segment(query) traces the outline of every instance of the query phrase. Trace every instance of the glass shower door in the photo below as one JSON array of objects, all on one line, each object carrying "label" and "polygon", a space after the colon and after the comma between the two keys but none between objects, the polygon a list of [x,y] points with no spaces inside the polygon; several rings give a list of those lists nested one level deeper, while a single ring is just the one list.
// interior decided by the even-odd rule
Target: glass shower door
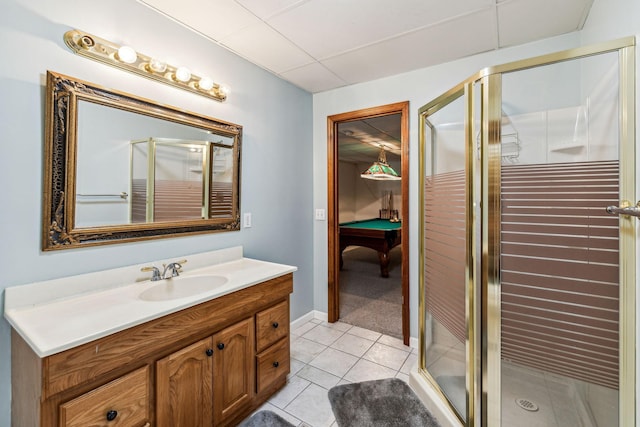
[{"label": "glass shower door", "polygon": [[425,300],[424,310],[421,314],[421,335],[425,338],[423,356],[420,365],[434,385],[448,401],[460,419],[466,422],[468,415],[468,391],[473,385],[473,370],[469,360],[472,350],[468,337],[469,332],[468,275],[470,229],[468,221],[470,193],[468,175],[469,171],[465,115],[467,111],[464,90],[460,90],[434,112],[425,120],[423,129],[425,145],[424,150],[423,224],[424,260],[423,282],[420,286]]},{"label": "glass shower door", "polygon": [[[457,415],[462,425],[496,427],[564,426],[607,427],[636,425],[636,251],[639,222],[633,209],[617,209],[636,205],[635,90],[635,39],[629,38],[487,68],[420,108],[420,220],[420,330],[419,387],[450,422]],[[609,211],[622,211],[622,215],[610,215]]]},{"label": "glass shower door", "polygon": [[500,312],[501,426],[569,426],[601,427],[618,425],[619,348],[619,320],[620,310],[618,218],[607,214],[604,207],[619,204],[619,78],[618,53],[614,52],[502,74],[502,102],[500,186]]}]

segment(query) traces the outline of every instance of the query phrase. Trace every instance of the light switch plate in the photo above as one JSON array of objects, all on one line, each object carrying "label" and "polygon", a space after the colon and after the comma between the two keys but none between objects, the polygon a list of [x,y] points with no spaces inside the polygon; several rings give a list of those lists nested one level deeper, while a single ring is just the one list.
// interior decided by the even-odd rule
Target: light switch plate
[{"label": "light switch plate", "polygon": [[315,219],[321,221],[326,219],[325,210],[326,209],[316,209],[315,212]]},{"label": "light switch plate", "polygon": [[252,217],[251,213],[244,213],[244,217],[243,226],[245,228],[250,228],[252,225]]}]

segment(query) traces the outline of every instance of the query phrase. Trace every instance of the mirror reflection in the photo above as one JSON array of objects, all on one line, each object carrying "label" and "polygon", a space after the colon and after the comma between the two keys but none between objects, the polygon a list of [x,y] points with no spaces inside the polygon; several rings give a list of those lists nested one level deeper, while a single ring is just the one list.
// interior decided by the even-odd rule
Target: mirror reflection
[{"label": "mirror reflection", "polygon": [[43,244],[45,250],[159,237],[170,237],[176,234],[239,230],[239,183],[241,126],[186,112],[127,94],[107,90],[92,84],[49,72],[47,82],[47,130],[45,185],[45,213],[44,218],[46,233]]}]

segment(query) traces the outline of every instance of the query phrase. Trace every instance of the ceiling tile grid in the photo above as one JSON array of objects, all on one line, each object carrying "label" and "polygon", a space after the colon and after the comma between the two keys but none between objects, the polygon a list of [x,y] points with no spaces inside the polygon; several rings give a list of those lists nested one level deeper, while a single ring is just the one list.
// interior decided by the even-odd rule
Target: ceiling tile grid
[{"label": "ceiling tile grid", "polygon": [[376,79],[453,60],[476,53],[495,49],[497,44],[496,34],[491,24],[495,19],[495,15],[490,11],[481,11],[453,20],[440,23],[423,29],[321,61],[324,65],[350,84]]},{"label": "ceiling tile grid", "polygon": [[246,58],[252,62],[277,74],[292,69],[315,62],[314,58],[310,56],[276,31],[264,23],[261,23],[257,25],[253,25],[220,40],[220,43],[224,46]]},{"label": "ceiling tile grid", "polygon": [[138,0],[139,2],[195,31],[253,63],[312,93],[410,71],[503,47],[516,45],[579,30],[588,16],[593,0],[323,0],[214,0],[206,2],[199,0]]}]

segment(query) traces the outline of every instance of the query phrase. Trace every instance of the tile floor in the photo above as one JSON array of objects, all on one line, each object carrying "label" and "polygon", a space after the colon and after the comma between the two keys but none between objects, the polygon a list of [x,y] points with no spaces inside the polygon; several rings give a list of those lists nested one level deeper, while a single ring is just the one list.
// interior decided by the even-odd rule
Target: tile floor
[{"label": "tile floor", "polygon": [[[418,356],[417,349],[405,346],[399,339],[341,322],[330,324],[314,318],[291,332],[291,372],[288,377],[287,385],[257,410],[267,409],[277,413],[297,427],[337,427],[327,395],[328,390],[334,385],[392,377],[396,377],[408,382],[410,370],[416,365]],[[575,396],[565,379],[549,374],[542,375],[529,369],[503,363],[503,397],[502,408],[503,426],[534,427],[547,426],[551,427],[575,425],[590,426],[577,412]],[[458,343],[454,345],[433,345],[430,351],[428,368],[432,374],[458,374],[464,367],[464,350]],[[528,398],[539,405],[539,410],[535,412],[525,411],[514,404],[515,398]]]},{"label": "tile floor", "polygon": [[333,427],[337,426],[327,395],[328,390],[335,385],[347,383],[394,377],[408,382],[410,369],[417,363],[417,350],[406,346],[399,339],[341,322],[330,324],[314,318],[291,332],[291,372],[286,386],[261,407],[277,413],[296,426],[305,427]]}]

